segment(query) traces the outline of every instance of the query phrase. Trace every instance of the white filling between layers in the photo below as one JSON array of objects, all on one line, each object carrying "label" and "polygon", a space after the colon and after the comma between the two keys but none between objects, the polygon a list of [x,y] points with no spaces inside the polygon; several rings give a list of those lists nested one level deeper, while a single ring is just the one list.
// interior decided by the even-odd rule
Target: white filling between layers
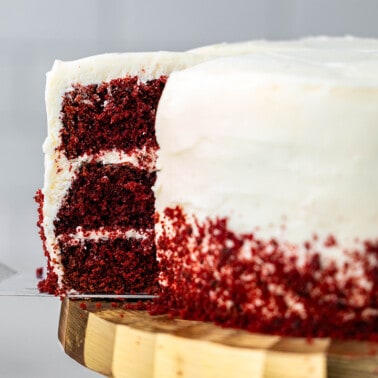
[{"label": "white filling between layers", "polygon": [[115,231],[111,231],[107,230],[101,228],[97,230],[85,230],[81,227],[77,227],[76,233],[71,233],[67,235],[57,235],[57,241],[67,237],[70,239],[69,243],[73,244],[82,243],[86,241],[96,241],[107,240],[117,238],[122,238],[127,239],[131,238],[136,239],[144,239],[147,237],[147,233],[138,231],[134,229],[129,229],[125,230],[119,229]]}]

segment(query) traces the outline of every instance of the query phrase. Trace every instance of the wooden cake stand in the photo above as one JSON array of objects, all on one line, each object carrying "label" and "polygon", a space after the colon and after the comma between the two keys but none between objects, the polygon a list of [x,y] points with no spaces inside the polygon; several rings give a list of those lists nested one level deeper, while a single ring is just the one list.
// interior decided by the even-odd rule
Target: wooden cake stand
[{"label": "wooden cake stand", "polygon": [[78,300],[66,299],[62,302],[59,329],[59,339],[66,353],[82,365],[106,376],[118,378],[212,378],[245,378],[327,378],[361,378],[378,377],[378,343],[333,341],[329,339],[315,339],[311,342],[305,339],[253,334],[241,330],[225,329],[207,323],[168,318],[167,316],[151,316],[144,311],[126,310],[111,307],[110,302],[94,300]]}]

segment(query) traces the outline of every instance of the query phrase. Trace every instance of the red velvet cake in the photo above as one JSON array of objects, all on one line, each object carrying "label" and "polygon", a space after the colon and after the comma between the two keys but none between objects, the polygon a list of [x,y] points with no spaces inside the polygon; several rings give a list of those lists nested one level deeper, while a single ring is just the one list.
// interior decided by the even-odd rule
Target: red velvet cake
[{"label": "red velvet cake", "polygon": [[378,340],[378,145],[378,98],[377,41],[348,38],[336,39],[315,38],[296,42],[261,42],[205,48],[188,53],[109,54],[69,62],[56,62],[48,77],[46,95],[48,122],[48,136],[44,145],[46,169],[44,187],[37,194],[40,232],[48,262],[48,275],[40,284],[40,290],[57,295],[76,294],[121,294],[136,293],[157,294],[150,311],[260,332],[294,336],[347,338]]}]

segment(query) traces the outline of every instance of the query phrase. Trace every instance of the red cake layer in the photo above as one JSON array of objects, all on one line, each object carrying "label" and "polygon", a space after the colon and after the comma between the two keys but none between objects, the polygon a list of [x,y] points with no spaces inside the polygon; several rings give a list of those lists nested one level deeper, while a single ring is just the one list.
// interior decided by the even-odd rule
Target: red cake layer
[{"label": "red cake layer", "polygon": [[100,163],[84,163],[80,168],[65,198],[54,222],[56,235],[68,233],[75,233],[79,225],[84,229],[97,229],[101,227],[147,229],[153,229],[154,198],[152,187],[156,178],[156,172],[148,172],[133,167],[127,164],[111,165],[104,165]]},{"label": "red cake layer", "polygon": [[72,159],[84,154],[92,155],[102,151],[115,149],[128,152],[136,148],[157,148],[154,128],[157,105],[166,82],[166,77],[162,76],[158,79],[149,81],[145,83],[139,82],[138,77],[129,77],[117,79],[99,84],[94,84],[85,86],[78,84],[73,85],[73,89],[65,93],[62,105],[62,117],[63,127],[61,133],[61,143],[59,150],[64,152],[68,159]]},{"label": "red cake layer", "polygon": [[152,233],[145,239],[132,238],[128,239],[119,238],[95,241],[91,240],[79,241],[73,241],[68,238],[60,242],[61,258],[64,269],[63,283],[67,290],[74,290],[81,293],[104,293],[113,294],[136,293],[157,293],[157,265]]},{"label": "red cake layer", "polygon": [[[238,235],[229,229],[227,219],[207,220],[203,222],[197,221],[194,233],[193,226],[180,208],[166,210],[162,234],[158,236],[157,246],[162,293],[155,303],[153,313],[169,313],[189,319],[215,322],[227,326],[242,328],[252,331],[287,336],[347,338],[378,340],[378,317],[373,315],[372,309],[378,311],[378,266],[370,261],[378,261],[378,240],[364,243],[362,252],[351,251],[349,261],[340,266],[331,262],[323,266],[319,254],[312,250],[313,240],[305,243],[308,252],[303,263],[299,265],[295,254],[288,255],[286,246],[281,245],[275,240],[266,241],[257,239],[253,234]],[[361,276],[347,276],[352,264],[360,266],[362,270]],[[338,242],[335,238],[329,237],[322,246],[325,250]],[[249,257],[240,249],[245,243],[249,243]],[[371,281],[372,285],[369,289],[361,283],[361,279]]]}]

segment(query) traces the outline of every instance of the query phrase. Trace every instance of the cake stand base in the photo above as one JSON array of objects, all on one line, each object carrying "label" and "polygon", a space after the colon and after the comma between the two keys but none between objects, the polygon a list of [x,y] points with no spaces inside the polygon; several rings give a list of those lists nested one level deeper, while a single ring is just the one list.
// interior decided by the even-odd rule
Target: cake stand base
[{"label": "cake stand base", "polygon": [[362,378],[378,377],[378,344],[369,342],[341,341],[334,341],[330,339],[314,339],[310,341],[306,339],[253,334],[240,330],[221,328],[209,323],[172,319],[166,316],[150,316],[146,311],[126,310],[113,307],[109,301],[87,300],[74,300],[65,298],[62,303],[59,330],[59,339],[65,351],[69,356],[88,368],[109,377],[123,378],[220,378],[243,377],[254,378]]}]

